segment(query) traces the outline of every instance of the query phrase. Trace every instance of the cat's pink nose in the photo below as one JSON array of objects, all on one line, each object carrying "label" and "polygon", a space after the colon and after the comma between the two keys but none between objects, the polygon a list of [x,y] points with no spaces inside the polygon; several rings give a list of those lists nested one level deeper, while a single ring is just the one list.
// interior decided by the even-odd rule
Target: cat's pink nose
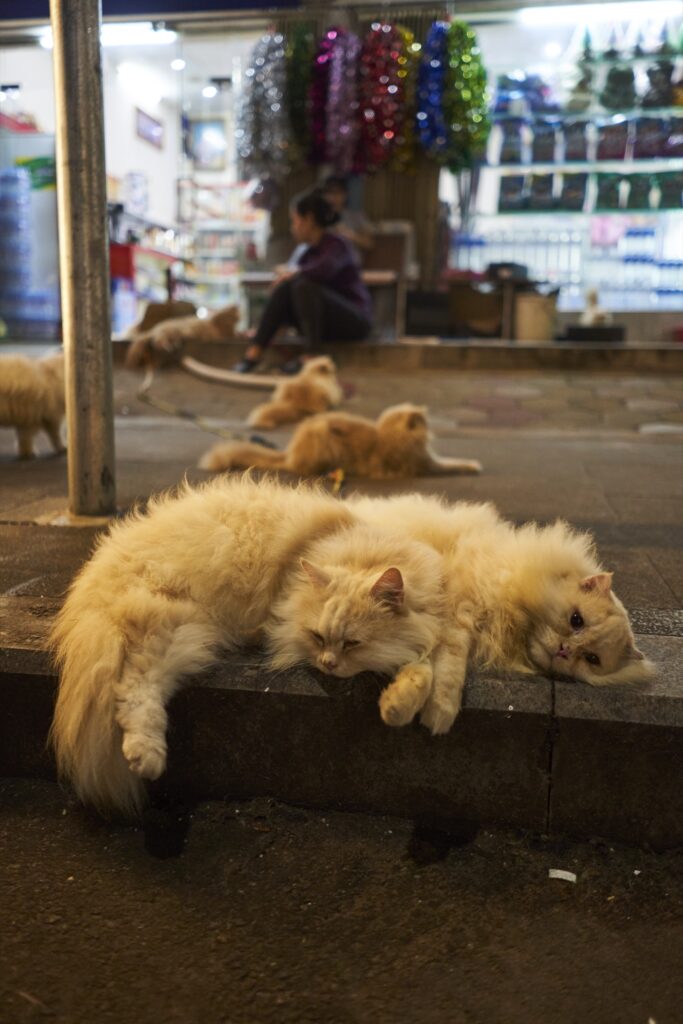
[{"label": "cat's pink nose", "polygon": [[328,669],[334,669],[337,665],[337,660],[334,654],[330,652],[324,652],[320,658],[320,662],[322,666]]},{"label": "cat's pink nose", "polygon": [[569,657],[569,650],[562,644],[560,644],[557,652],[556,657],[564,658],[566,661]]}]

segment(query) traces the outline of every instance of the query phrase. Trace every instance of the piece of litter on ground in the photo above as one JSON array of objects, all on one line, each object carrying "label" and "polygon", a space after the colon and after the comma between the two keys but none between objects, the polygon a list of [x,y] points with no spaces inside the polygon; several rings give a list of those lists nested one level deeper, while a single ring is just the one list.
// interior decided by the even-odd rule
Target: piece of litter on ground
[{"label": "piece of litter on ground", "polygon": [[635,869],[633,873],[633,874],[637,876],[641,874],[641,870],[639,869]]},{"label": "piece of litter on ground", "polygon": [[508,711],[513,711],[514,709],[513,705],[509,705],[508,707]]},{"label": "piece of litter on ground", "polygon": [[572,872],[559,869],[549,869],[548,876],[551,878],[564,880],[575,884],[577,880],[577,875]]}]

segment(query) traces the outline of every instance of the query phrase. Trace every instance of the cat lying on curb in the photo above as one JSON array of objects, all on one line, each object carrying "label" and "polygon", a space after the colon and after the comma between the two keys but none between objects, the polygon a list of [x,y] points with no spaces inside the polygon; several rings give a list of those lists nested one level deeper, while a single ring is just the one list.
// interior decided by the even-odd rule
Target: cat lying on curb
[{"label": "cat lying on curb", "polygon": [[203,341],[212,342],[229,341],[235,339],[239,312],[237,307],[231,305],[216,311],[203,319],[193,315],[163,320],[148,330],[136,332],[132,337],[125,361],[126,368],[132,369],[142,366],[152,366],[159,367],[177,361],[187,341]]},{"label": "cat lying on curb", "polygon": [[408,403],[387,408],[375,421],[343,413],[331,413],[315,416],[299,425],[286,449],[279,451],[251,443],[238,442],[218,443],[200,458],[199,467],[216,472],[239,468],[280,469],[305,477],[319,476],[339,467],[350,475],[374,479],[388,479],[440,474],[479,473],[482,467],[478,461],[439,457],[430,450],[430,436],[425,409]]},{"label": "cat lying on curb", "polygon": [[323,491],[304,486],[292,489],[273,482],[223,478],[196,490],[185,485],[177,497],[164,496],[149,503],[148,511],[115,524],[74,582],[53,630],[52,642],[61,678],[51,734],[60,775],[71,781],[79,797],[104,812],[137,813],[145,798],[143,779],[157,779],[166,766],[166,706],[183,677],[200,671],[217,661],[220,651],[263,640],[268,650],[270,666],[281,669],[305,662],[342,678],[368,669],[391,675],[405,666],[407,674],[434,649],[443,620],[441,559],[431,547],[382,532],[357,520],[347,506]]},{"label": "cat lying on curb", "polygon": [[247,421],[249,425],[262,429],[273,429],[281,425],[298,422],[307,416],[324,412],[341,404],[343,393],[337,378],[335,364],[328,356],[320,356],[307,361],[297,375],[278,384],[270,401],[256,406],[251,412]]},{"label": "cat lying on curb", "polygon": [[654,669],[635,647],[627,615],[611,589],[610,574],[601,571],[588,536],[571,532],[565,524],[516,528],[500,519],[492,506],[461,503],[451,507],[415,494],[392,499],[357,499],[342,503],[319,490],[240,478],[220,480],[151,502],[147,511],[115,525],[74,582],[53,630],[52,643],[61,678],[51,735],[61,776],[71,781],[80,798],[107,813],[137,814],[145,799],[144,779],[158,778],[166,764],[166,706],[182,679],[215,663],[220,651],[263,639],[273,668],[307,664],[343,678],[367,669],[396,676],[380,697],[380,711],[386,724],[404,725],[418,713],[433,733],[447,732],[459,711],[467,664],[516,671],[565,674],[596,686],[649,679]]},{"label": "cat lying on curb", "polygon": [[436,498],[414,494],[384,499],[353,497],[346,503],[355,515],[368,522],[429,545],[442,556],[446,587],[446,613],[443,641],[430,660],[433,674],[430,688],[406,686],[406,679],[397,680],[384,691],[379,702],[384,722],[403,726],[421,711],[421,721],[435,734],[448,732],[459,712],[468,664],[480,669],[569,676],[594,686],[643,682],[652,677],[655,668],[636,647],[626,611],[611,589],[612,574],[601,570],[591,536],[575,532],[563,521],[544,527],[531,523],[518,528],[500,518],[492,504],[445,503]]},{"label": "cat lying on curb", "polygon": [[29,459],[34,456],[34,437],[40,431],[47,433],[55,452],[64,452],[61,436],[61,426],[65,411],[64,372],[64,358],[62,352],[37,359],[32,359],[19,355],[0,355],[0,426],[14,427],[18,437],[19,458]]}]

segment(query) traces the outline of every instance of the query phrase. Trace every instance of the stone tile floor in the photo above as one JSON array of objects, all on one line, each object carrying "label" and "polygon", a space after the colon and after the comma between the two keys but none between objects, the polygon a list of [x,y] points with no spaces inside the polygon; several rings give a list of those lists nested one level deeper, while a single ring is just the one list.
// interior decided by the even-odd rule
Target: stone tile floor
[{"label": "stone tile floor", "polygon": [[[526,372],[511,374],[498,373],[421,371],[416,375],[347,369],[341,373],[341,379],[355,390],[344,406],[350,411],[373,416],[391,403],[411,400],[428,405],[436,429],[469,430],[473,428],[580,431],[600,430],[651,433],[683,433],[683,377],[642,376],[582,373],[551,374]],[[205,415],[240,419],[265,393],[251,389],[207,384],[176,370],[157,374],[153,392],[171,402],[187,405]],[[116,370],[116,410],[123,415],[149,415],[154,413],[133,399],[140,375],[123,370]]]}]

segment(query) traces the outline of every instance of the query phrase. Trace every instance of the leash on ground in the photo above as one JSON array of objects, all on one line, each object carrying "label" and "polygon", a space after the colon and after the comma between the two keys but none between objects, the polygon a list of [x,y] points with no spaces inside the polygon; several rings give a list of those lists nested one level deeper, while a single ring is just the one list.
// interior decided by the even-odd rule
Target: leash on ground
[{"label": "leash on ground", "polygon": [[[190,410],[181,408],[151,394],[151,387],[155,376],[153,367],[147,367],[143,381],[136,393],[136,398],[145,404],[176,418],[191,422],[200,430],[220,437],[225,440],[236,441],[248,441],[270,449],[278,450],[276,445],[266,438],[258,434],[247,434],[213,426],[202,416]],[[345,479],[344,469],[338,468],[327,474],[325,479],[330,482],[332,495],[341,497]]]},{"label": "leash on ground", "polygon": [[193,411],[176,406],[151,394],[151,387],[154,380],[154,369],[150,367],[146,370],[142,384],[136,393],[136,398],[146,404],[176,418],[191,422],[199,429],[231,441],[247,441],[261,445],[267,448],[277,449],[277,446],[267,439],[258,434],[246,435],[242,433],[210,425],[209,421]]}]

